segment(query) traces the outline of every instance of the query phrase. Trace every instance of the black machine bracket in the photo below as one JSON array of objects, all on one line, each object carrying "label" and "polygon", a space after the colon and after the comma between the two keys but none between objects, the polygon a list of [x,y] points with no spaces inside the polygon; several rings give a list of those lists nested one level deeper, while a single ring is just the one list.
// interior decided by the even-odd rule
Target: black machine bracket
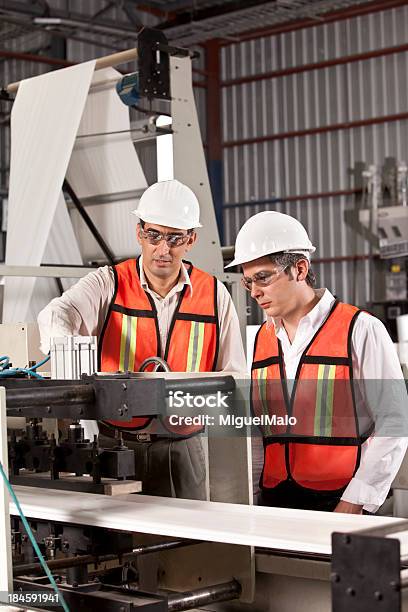
[{"label": "black machine bracket", "polygon": [[189,57],[194,58],[199,55],[184,48],[169,45],[165,34],[159,30],[145,28],[138,36],[138,51],[139,83],[140,95],[149,99],[158,99],[171,100],[170,73],[170,56],[179,57]]},{"label": "black machine bracket", "polygon": [[167,39],[163,32],[157,30],[145,29],[138,35],[138,50],[139,84],[140,94],[150,100],[157,99],[171,100],[170,83],[170,66],[169,55],[159,45],[167,45]]},{"label": "black machine bracket", "polygon": [[395,538],[385,536],[408,529],[408,521],[402,521],[379,529],[368,529],[352,533],[332,533],[332,571],[331,575],[332,595],[332,612],[401,612],[401,592],[404,585],[401,584],[401,564],[400,541]]}]

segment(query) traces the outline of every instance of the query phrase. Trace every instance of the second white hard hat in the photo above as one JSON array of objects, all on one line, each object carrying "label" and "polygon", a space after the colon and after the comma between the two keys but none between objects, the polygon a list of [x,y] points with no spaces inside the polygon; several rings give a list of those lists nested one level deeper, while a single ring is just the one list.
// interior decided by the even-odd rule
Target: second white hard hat
[{"label": "second white hard hat", "polygon": [[304,227],[296,218],[276,211],[264,211],[249,218],[238,232],[235,245],[235,258],[226,268],[255,260],[270,254],[281,252],[288,252],[306,254],[313,253],[316,249],[312,244]]},{"label": "second white hard hat", "polygon": [[171,180],[163,181],[152,184],[141,196],[138,207],[132,213],[139,217],[143,221],[180,229],[191,229],[203,226],[199,221],[200,212],[198,199],[192,190],[186,185],[175,179]]}]

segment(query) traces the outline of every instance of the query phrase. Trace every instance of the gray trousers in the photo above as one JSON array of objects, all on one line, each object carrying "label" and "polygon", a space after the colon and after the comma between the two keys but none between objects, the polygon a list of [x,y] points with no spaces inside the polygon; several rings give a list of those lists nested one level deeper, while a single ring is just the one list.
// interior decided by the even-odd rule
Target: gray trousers
[{"label": "gray trousers", "polygon": [[[182,440],[167,438],[159,439],[152,442],[125,441],[126,446],[135,452],[135,480],[142,480],[142,494],[202,500],[206,500],[206,477],[205,458],[201,440],[198,435]],[[100,434],[99,441],[101,447],[110,447],[115,445],[116,441]]]}]

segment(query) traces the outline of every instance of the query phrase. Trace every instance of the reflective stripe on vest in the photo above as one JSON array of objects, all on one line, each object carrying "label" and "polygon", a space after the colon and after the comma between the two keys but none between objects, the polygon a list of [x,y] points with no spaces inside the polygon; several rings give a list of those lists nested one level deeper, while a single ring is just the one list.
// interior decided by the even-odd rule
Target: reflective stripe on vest
[{"label": "reflective stripe on vest", "polygon": [[[115,291],[101,336],[99,347],[99,370],[107,372],[126,371],[137,372],[141,363],[149,357],[162,355],[157,314],[153,298],[140,285],[139,260],[132,259],[121,263],[113,267],[115,278]],[[185,262],[193,288],[193,296],[188,286],[184,287],[180,295],[170,327],[164,357],[173,372],[199,372],[214,371],[217,362],[219,343],[219,328],[217,306],[217,282],[215,278]],[[126,431],[144,428],[150,423],[153,417],[136,417],[128,421],[108,421],[109,424]],[[169,431],[185,436],[201,430],[201,426],[171,426],[165,418],[161,420]]]},{"label": "reflective stripe on vest", "polygon": [[326,365],[320,364],[318,367],[315,411],[314,428],[313,432],[315,436],[331,436],[332,432],[333,406],[334,396],[334,383],[336,376],[336,365]]},{"label": "reflective stripe on vest", "polygon": [[[351,305],[335,302],[329,316],[317,332],[301,357],[291,393],[286,380],[282,350],[273,328],[262,325],[256,338],[252,371],[251,405],[253,414],[257,416],[268,415],[271,420],[261,428],[265,441],[264,467],[260,483],[263,488],[272,488],[290,477],[301,486],[317,490],[337,490],[347,485],[358,467],[361,443],[367,438],[367,433],[361,434],[356,413],[352,383],[351,335],[359,310]],[[289,423],[289,416],[295,421]]]}]

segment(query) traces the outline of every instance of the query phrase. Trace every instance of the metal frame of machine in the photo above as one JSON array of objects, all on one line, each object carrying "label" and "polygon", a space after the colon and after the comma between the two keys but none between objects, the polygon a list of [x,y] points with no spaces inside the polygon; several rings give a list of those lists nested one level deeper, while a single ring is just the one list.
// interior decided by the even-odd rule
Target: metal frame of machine
[{"label": "metal frame of machine", "polygon": [[[137,59],[138,72],[131,76],[137,77],[137,84],[140,96],[150,103],[154,100],[164,100],[169,103],[172,122],[167,128],[159,127],[148,117],[141,121],[134,140],[156,139],[166,134],[171,135],[173,159],[174,177],[191,187],[199,199],[200,203],[202,227],[199,231],[200,237],[191,255],[193,262],[218,278],[227,285],[231,293],[238,313],[242,336],[245,342],[245,330],[247,319],[246,296],[240,282],[240,275],[223,271],[223,260],[216,219],[192,85],[192,61],[196,54],[184,49],[169,45],[163,32],[145,29],[139,35],[137,49],[132,49],[96,60],[95,70],[117,65]],[[68,266],[42,266],[38,268],[30,266],[13,266],[1,265],[0,274],[7,276],[16,276],[55,277],[61,289],[61,278],[79,278],[95,268]],[[85,209],[84,200],[79,201],[72,189],[68,185],[68,192],[72,201],[104,253],[108,262],[114,264],[114,256],[95,226]],[[112,202],[120,197],[127,199],[135,195],[126,193],[109,196],[98,196],[98,202]],[[7,87],[7,92],[15,92],[20,84],[14,83]]]}]

